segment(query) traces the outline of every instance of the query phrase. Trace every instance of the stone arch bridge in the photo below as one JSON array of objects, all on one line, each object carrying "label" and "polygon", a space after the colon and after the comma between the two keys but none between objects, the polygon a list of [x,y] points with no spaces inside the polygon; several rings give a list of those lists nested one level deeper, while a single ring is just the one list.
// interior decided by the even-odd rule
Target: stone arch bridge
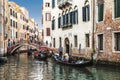
[{"label": "stone arch bridge", "polygon": [[19,43],[17,44],[16,44],[13,46],[7,48],[7,53],[10,55],[14,53],[15,51],[24,46],[30,46],[34,48],[38,51],[39,51],[39,45],[31,43],[32,44],[26,43]]}]

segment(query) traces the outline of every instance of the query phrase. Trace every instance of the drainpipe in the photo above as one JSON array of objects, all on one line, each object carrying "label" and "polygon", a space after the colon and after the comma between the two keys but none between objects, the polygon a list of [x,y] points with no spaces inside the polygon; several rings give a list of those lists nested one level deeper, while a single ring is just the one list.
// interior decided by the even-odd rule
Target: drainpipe
[{"label": "drainpipe", "polygon": [[93,0],[93,22],[92,35],[92,52],[91,57],[93,62],[93,56],[95,48],[94,47],[94,31],[95,23],[94,25],[95,21],[95,0]]},{"label": "drainpipe", "polygon": [[5,0],[3,0],[3,33],[4,45],[4,57],[5,55]]}]

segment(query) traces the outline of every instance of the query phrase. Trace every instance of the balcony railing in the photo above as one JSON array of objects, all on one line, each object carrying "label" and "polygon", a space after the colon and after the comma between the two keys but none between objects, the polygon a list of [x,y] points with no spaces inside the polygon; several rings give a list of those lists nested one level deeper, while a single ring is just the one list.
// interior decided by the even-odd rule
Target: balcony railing
[{"label": "balcony railing", "polygon": [[72,0],[56,0],[59,2],[57,2],[59,9],[62,9],[66,7],[67,6],[72,5]]}]

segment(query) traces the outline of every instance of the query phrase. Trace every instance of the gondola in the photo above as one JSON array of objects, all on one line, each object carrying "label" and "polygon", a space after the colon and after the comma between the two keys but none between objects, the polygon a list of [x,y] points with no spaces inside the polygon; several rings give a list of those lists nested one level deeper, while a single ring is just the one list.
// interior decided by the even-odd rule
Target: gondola
[{"label": "gondola", "polygon": [[40,61],[46,61],[48,57],[44,55],[40,54],[38,56],[34,56],[34,58]]},{"label": "gondola", "polygon": [[5,57],[0,57],[0,64],[7,63],[7,58]]},{"label": "gondola", "polygon": [[35,51],[34,54],[34,58],[40,61],[43,60],[41,61],[46,61],[48,57],[45,53],[40,53],[42,52],[39,53]]},{"label": "gondola", "polygon": [[64,65],[77,67],[81,67],[92,66],[93,63],[92,60],[80,60],[82,61],[78,60],[79,62],[80,63],[75,63],[77,62],[73,63],[65,62],[59,59],[60,58],[55,56],[57,55],[53,55],[53,60],[58,63]]}]

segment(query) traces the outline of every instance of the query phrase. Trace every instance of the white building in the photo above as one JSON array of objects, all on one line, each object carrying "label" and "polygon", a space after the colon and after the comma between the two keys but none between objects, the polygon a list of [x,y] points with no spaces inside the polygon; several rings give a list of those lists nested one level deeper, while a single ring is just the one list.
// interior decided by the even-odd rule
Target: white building
[{"label": "white building", "polygon": [[9,38],[12,43],[14,39],[15,42],[16,41],[18,37],[18,21],[17,8],[18,5],[17,4],[13,2],[9,2],[9,6],[10,16],[10,28],[9,33],[10,31],[9,36],[10,34]]},{"label": "white building", "polygon": [[38,39],[41,43],[43,40],[42,33],[42,29],[40,29],[38,35]]},{"label": "white building", "polygon": [[52,3],[51,5],[51,0],[43,0],[43,4],[42,13],[42,25],[43,23],[42,27],[43,25],[42,30],[43,28],[42,32],[43,30],[43,41],[46,45],[50,46],[51,42],[51,9]]},{"label": "white building", "polygon": [[73,53],[80,54],[85,53],[87,54],[88,52],[91,53],[92,45],[92,28],[93,20],[91,16],[92,16],[92,0],[52,0],[52,13],[51,11],[52,17],[52,35],[51,33],[52,39],[52,44],[53,48],[58,49],[60,45],[63,47],[64,51],[64,53],[66,52],[71,54]]}]

